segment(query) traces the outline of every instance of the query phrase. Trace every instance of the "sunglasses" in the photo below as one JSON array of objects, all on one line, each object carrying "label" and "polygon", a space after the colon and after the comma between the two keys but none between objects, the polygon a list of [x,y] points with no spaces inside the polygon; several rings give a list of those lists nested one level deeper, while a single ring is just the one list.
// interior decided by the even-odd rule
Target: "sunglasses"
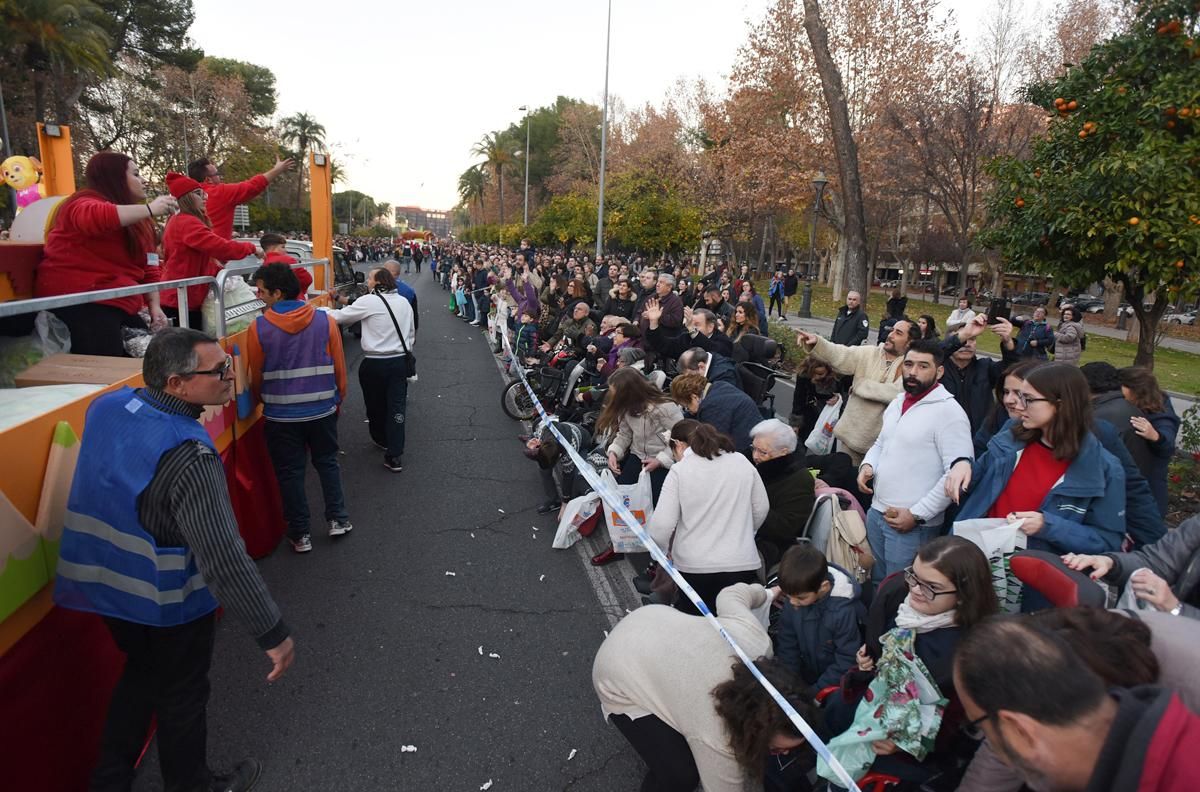
[{"label": "sunglasses", "polygon": [[215,368],[207,370],[197,370],[180,372],[180,376],[187,376],[204,375],[215,376],[223,380],[233,367],[233,360],[231,356],[227,355],[223,363],[219,366]]}]

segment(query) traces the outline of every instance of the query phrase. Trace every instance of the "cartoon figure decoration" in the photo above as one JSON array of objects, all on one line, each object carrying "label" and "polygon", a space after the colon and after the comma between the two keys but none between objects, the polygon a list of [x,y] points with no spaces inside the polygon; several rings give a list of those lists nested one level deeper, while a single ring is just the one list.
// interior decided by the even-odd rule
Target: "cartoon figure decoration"
[{"label": "cartoon figure decoration", "polygon": [[12,156],[0,163],[0,174],[5,182],[16,191],[17,209],[18,213],[26,206],[37,201],[45,196],[45,188],[41,182],[42,166],[36,157]]}]

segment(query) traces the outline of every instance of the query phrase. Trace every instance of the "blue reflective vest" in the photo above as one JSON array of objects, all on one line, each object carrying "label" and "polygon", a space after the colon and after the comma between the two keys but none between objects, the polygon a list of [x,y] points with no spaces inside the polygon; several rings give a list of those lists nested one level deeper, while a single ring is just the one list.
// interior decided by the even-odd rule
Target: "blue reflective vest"
[{"label": "blue reflective vest", "polygon": [[187,623],[214,611],[218,606],[198,569],[193,555],[187,547],[159,547],[139,521],[137,500],[153,478],[162,455],[190,439],[214,448],[208,434],[195,419],[159,410],[128,387],[97,398],[88,409],[80,453],[68,502],[58,561],[54,600],[60,607],[91,612],[151,626],[167,627]]}]

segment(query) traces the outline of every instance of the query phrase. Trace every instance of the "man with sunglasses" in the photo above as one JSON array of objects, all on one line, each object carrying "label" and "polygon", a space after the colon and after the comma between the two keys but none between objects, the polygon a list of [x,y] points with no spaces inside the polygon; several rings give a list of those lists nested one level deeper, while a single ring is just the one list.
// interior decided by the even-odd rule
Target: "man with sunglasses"
[{"label": "man with sunglasses", "polygon": [[166,790],[249,790],[261,775],[261,764],[254,758],[244,759],[229,774],[215,775],[207,768],[206,711],[215,634],[215,612],[219,605],[245,626],[274,665],[266,681],[278,680],[293,662],[294,646],[286,626],[239,534],[220,457],[199,418],[206,405],[225,405],[233,396],[232,361],[216,340],[194,329],[168,328],[153,336],[143,362],[144,389],[123,388],[96,398],[89,408],[65,518],[54,595],[58,606],[101,615],[127,662],[111,699],[98,759],[89,790],[129,790],[152,718],[157,717],[159,758]]}]

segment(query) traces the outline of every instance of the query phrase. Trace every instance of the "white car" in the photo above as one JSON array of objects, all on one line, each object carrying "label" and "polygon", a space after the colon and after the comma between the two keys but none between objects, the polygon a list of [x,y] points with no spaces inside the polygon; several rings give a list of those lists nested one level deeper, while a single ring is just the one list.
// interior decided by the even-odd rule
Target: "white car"
[{"label": "white car", "polygon": [[1167,314],[1163,317],[1163,321],[1169,324],[1182,325],[1195,325],[1197,316],[1197,308],[1192,310],[1180,313],[1175,313]]}]

